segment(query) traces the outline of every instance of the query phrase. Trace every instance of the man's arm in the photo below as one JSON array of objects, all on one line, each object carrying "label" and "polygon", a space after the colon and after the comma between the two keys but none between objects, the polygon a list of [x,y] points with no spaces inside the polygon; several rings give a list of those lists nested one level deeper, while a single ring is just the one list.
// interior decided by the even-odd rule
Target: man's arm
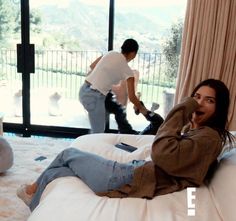
[{"label": "man's arm", "polygon": [[102,56],[99,57],[94,61],[90,64],[90,67],[92,71],[100,60],[101,60]]},{"label": "man's arm", "polygon": [[87,72],[87,76],[90,74],[100,60],[101,60],[102,56],[99,57],[94,61],[91,63],[89,67],[90,67],[90,69],[88,73]]},{"label": "man's arm", "polygon": [[127,83],[128,95],[129,99],[139,111],[141,113],[144,115],[146,115],[148,110],[142,105],[140,101],[135,94],[135,81],[134,77],[131,77],[127,79]]}]

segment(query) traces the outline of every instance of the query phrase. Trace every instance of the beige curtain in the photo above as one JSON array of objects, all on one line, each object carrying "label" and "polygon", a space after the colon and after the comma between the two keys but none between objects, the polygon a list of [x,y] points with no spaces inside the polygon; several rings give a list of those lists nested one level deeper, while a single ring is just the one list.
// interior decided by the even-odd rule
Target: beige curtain
[{"label": "beige curtain", "polygon": [[199,82],[208,78],[213,78],[222,80],[227,85],[230,90],[231,96],[231,104],[228,118],[229,120],[229,130],[236,130],[236,16],[236,0],[188,0],[183,35],[179,70],[175,99],[175,103],[177,103],[184,97],[190,95],[193,89]]}]

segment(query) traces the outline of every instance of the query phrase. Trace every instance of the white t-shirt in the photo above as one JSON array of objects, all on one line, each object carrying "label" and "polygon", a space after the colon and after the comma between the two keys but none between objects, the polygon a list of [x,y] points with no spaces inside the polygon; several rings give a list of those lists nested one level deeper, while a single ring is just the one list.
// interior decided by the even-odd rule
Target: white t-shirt
[{"label": "white t-shirt", "polygon": [[113,51],[108,51],[110,52],[106,53],[96,65],[95,67],[91,72],[86,78],[87,81],[91,83],[91,88],[95,89],[99,91],[103,94],[106,95],[112,87],[112,85],[117,84],[122,80],[126,80],[130,77],[134,77],[134,74],[130,67],[129,67],[127,62],[125,58],[121,53]]}]

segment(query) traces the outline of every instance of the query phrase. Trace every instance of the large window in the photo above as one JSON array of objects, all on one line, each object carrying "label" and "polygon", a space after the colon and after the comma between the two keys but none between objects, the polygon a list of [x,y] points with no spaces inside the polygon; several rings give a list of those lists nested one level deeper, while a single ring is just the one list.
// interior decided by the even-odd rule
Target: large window
[{"label": "large window", "polygon": [[20,42],[21,38],[20,25],[20,1],[7,0],[9,1],[0,1],[0,95],[0,105],[1,103],[0,111],[4,116],[4,121],[8,121],[16,123],[22,123],[22,113],[21,109],[22,105],[22,99],[20,99],[22,92],[22,87],[21,74],[17,73],[16,62],[16,44]]},{"label": "large window", "polygon": [[[141,93],[141,98],[144,102],[147,108],[151,108],[153,102],[161,104],[158,112],[164,117],[172,106],[178,68],[181,43],[182,30],[187,0],[153,0],[139,1],[131,0],[127,1],[123,0],[115,1],[114,42],[114,50],[120,50],[121,43],[127,38],[133,38],[137,40],[140,46],[139,52],[137,56],[131,64],[132,68],[139,73],[139,83],[136,91]],[[128,105],[128,118],[134,127],[142,130],[145,120],[141,117],[137,117],[133,112],[132,105]]]},{"label": "large window", "polygon": [[[119,51],[122,43],[126,38],[133,38],[137,40],[140,46],[139,54],[129,65],[140,75],[136,91],[141,93],[141,99],[149,109],[154,101],[160,104],[159,113],[164,116],[170,108],[174,91],[178,65],[184,14],[187,0],[149,0],[145,1],[123,0],[29,0],[22,1],[17,0],[0,1],[1,17],[5,22],[0,24],[0,90],[3,95],[0,101],[4,104],[0,111],[4,113],[4,123],[23,124],[23,130],[31,130],[38,131],[44,126],[50,126],[45,129],[49,130],[54,126],[62,128],[67,133],[68,129],[89,128],[88,115],[78,100],[79,90],[89,70],[89,65],[99,56],[106,51],[112,49]],[[26,74],[17,73],[17,60],[16,45],[27,40],[27,35],[22,27],[30,30],[29,41],[25,44],[26,50],[29,44],[34,44],[35,52],[34,59],[32,54],[25,53],[27,59],[22,59],[26,64],[35,60],[35,68],[34,73]],[[128,119],[136,130],[141,130],[148,124],[142,117],[135,115],[130,102],[127,106]],[[111,128],[116,129],[116,123],[111,116]],[[30,21],[22,19],[23,15],[29,13]],[[30,101],[22,98],[29,97]],[[20,5],[24,3],[24,8]],[[20,20],[24,21],[22,25]],[[57,127],[54,131],[58,131]]]},{"label": "large window", "polygon": [[87,114],[80,103],[78,97],[80,86],[84,82],[84,78],[88,71],[90,63],[103,52],[107,50],[108,28],[108,11],[109,1],[103,0],[99,6],[93,6],[82,0],[65,0],[61,1],[53,0],[42,1],[30,0],[31,22],[31,43],[35,44],[35,73],[31,77],[31,123],[39,125],[62,126],[81,128],[89,128],[89,124]]}]

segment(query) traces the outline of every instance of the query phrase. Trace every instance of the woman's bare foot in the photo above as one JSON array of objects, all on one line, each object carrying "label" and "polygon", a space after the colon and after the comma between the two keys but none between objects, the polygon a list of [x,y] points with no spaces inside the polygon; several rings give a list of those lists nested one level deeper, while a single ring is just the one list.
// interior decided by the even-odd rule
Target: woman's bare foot
[{"label": "woman's bare foot", "polygon": [[32,200],[33,196],[37,189],[37,185],[38,184],[34,183],[30,185],[25,184],[21,186],[17,189],[17,196],[28,206],[29,206]]},{"label": "woman's bare foot", "polygon": [[27,194],[29,195],[33,195],[35,193],[37,189],[37,184],[35,183],[27,185],[26,184],[26,189],[25,189]]}]

